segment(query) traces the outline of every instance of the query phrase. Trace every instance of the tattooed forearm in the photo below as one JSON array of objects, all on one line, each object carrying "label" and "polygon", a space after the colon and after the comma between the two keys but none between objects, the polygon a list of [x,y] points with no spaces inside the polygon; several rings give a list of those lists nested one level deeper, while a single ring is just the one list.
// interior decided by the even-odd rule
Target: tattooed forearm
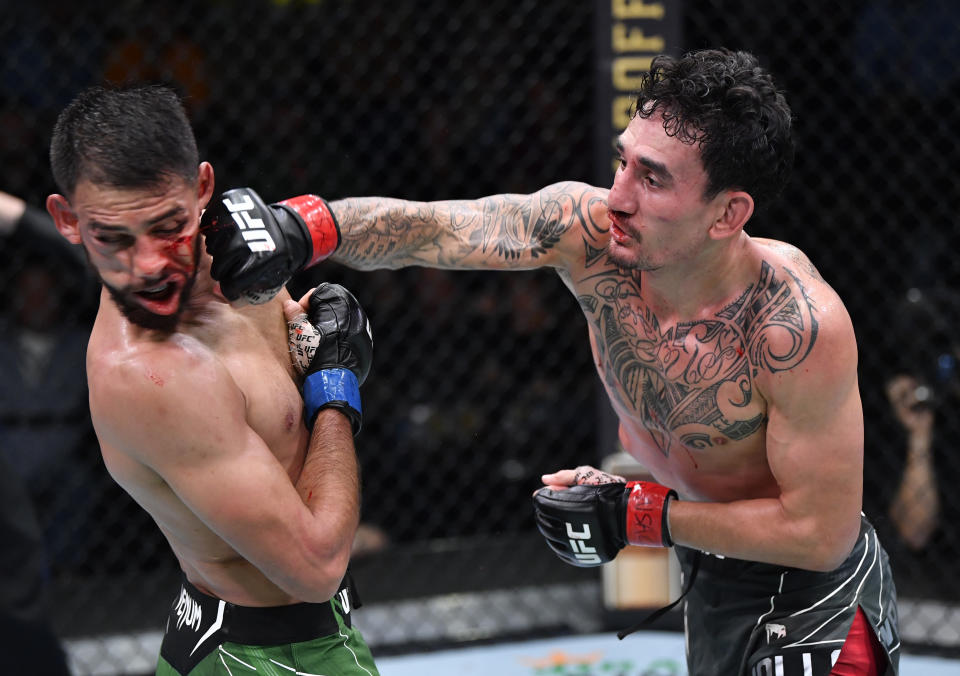
[{"label": "tattooed forearm", "polygon": [[451,230],[466,227],[462,216],[444,212],[429,204],[381,197],[352,198],[331,202],[331,207],[340,228],[341,241],[334,258],[359,269],[392,268],[429,263],[431,254],[438,257],[439,249],[435,244],[445,226]]},{"label": "tattooed forearm", "polygon": [[568,232],[576,231],[578,240],[597,240],[605,230],[605,225],[596,223],[597,213],[604,213],[603,193],[584,184],[565,183],[554,185],[531,195],[504,194],[473,200],[422,203],[386,198],[353,198],[333,202],[331,206],[341,230],[341,243],[334,258],[351,266],[364,269],[418,265],[455,269],[521,269],[557,264],[557,260],[547,261],[550,255],[562,258],[557,252]]}]

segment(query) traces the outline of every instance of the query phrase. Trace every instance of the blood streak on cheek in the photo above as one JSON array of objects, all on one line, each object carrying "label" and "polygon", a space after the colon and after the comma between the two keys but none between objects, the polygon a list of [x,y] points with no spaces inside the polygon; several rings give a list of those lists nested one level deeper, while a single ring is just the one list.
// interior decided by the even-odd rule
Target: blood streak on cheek
[{"label": "blood streak on cheek", "polygon": [[173,257],[179,257],[191,259],[196,241],[194,237],[187,235],[183,235],[171,241],[167,248],[168,253]]},{"label": "blood streak on cheek", "polygon": [[164,387],[164,380],[159,376],[152,372],[148,372],[147,375],[150,380],[159,387]]}]

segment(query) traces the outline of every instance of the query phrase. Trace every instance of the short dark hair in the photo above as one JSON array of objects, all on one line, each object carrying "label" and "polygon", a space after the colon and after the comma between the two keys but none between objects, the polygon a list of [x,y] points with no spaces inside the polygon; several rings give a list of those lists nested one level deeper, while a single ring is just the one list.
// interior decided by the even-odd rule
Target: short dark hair
[{"label": "short dark hair", "polygon": [[179,96],[170,88],[157,85],[141,85],[118,88],[91,87],[78,94],[59,115],[53,130],[50,151],[51,168],[58,187],[64,195],[71,198],[79,180],[85,179],[97,184],[123,188],[138,188],[152,186],[172,177],[181,177],[189,182],[197,181],[199,157],[194,134]]},{"label": "short dark hair", "polygon": [[634,114],[646,119],[657,113],[663,114],[665,132],[687,143],[698,143],[707,179],[704,197],[708,199],[729,188],[744,190],[752,196],[758,208],[773,200],[788,182],[793,163],[792,113],[782,93],[776,89],[771,75],[760,66],[756,57],[747,52],[722,49],[691,51],[678,59],[665,54],[653,58],[649,73],[644,74],[636,99]]}]

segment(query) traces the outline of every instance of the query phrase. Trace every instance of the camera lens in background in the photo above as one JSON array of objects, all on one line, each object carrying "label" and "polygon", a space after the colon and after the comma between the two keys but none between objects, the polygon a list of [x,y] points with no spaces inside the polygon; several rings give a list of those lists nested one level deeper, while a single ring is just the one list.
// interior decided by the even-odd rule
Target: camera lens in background
[{"label": "camera lens in background", "polygon": [[915,387],[914,394],[915,401],[910,408],[916,409],[932,407],[935,403],[935,397],[934,390],[927,385],[922,384]]}]

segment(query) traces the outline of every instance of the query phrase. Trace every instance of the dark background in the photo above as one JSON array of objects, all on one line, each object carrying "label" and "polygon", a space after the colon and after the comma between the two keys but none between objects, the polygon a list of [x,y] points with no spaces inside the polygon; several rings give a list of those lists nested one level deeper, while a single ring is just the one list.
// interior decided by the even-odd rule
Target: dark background
[{"label": "dark background", "polygon": [[[82,87],[105,81],[170,82],[185,96],[203,158],[213,162],[220,189],[249,184],[269,201],[311,191],[325,196],[380,195],[428,200],[531,191],[561,179],[610,184],[595,168],[595,3],[569,0],[238,2],[210,2],[10,3],[0,15],[0,188],[40,207],[53,186],[46,159],[50,130],[58,112]],[[794,109],[798,150],[795,174],[781,201],[749,225],[750,234],[788,240],[803,249],[848,305],[857,331],[867,431],[865,508],[891,551],[902,597],[960,598],[958,530],[955,376],[937,359],[958,342],[955,310],[938,312],[947,346],[929,342],[930,322],[907,317],[901,301],[913,287],[950,295],[957,289],[957,209],[960,204],[960,7],[950,0],[772,3],[753,0],[688,2],[682,21],[682,49],[722,46],[753,51],[776,77]],[[360,273],[326,262],[293,283],[294,291],[326,279],[348,285],[368,311],[376,332],[375,362],[364,392],[365,423],[357,446],[363,463],[364,522],[385,531],[389,547],[356,563],[370,603],[446,591],[593,578],[597,573],[568,568],[546,555],[534,529],[528,497],[544,470],[600,461],[615,449],[599,447],[608,418],[591,362],[582,314],[557,277],[545,271],[501,274],[423,270]],[[82,348],[94,311],[95,290],[74,261],[42,242],[12,237],[0,247],[0,302],[8,337],[15,333],[30,288],[24,269],[53,271],[53,284],[31,303],[52,306],[44,330],[65,340],[48,377],[8,381],[0,413],[1,450],[33,495],[44,528],[57,632],[66,637],[162,626],[164,606],[123,603],[153,593],[166,600],[175,563],[154,524],[104,473],[86,411]],[[937,471],[943,489],[941,526],[930,546],[912,552],[892,533],[887,511],[904,463],[905,436],[893,418],[882,387],[888,375],[907,368],[928,377],[938,395]],[[4,368],[16,369],[22,360],[13,353]],[[912,618],[940,626],[943,618]]]}]

